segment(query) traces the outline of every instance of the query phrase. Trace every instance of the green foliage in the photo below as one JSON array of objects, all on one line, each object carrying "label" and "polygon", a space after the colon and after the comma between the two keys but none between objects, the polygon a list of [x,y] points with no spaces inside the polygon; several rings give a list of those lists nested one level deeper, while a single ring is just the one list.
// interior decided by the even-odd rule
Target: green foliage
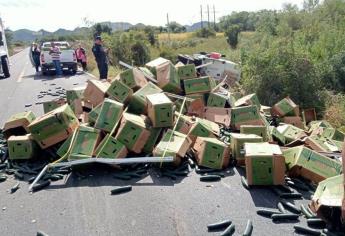
[{"label": "green foliage", "polygon": [[196,31],[195,33],[196,37],[202,38],[206,38],[213,37],[217,34],[216,33],[213,29],[207,27],[203,27],[205,28],[202,28]]},{"label": "green foliage", "polygon": [[109,58],[112,64],[117,65],[121,61],[139,66],[143,65],[150,60],[150,51],[147,46],[148,42],[146,36],[144,32],[131,31],[129,32],[115,32],[110,35],[103,33],[102,37],[106,47],[110,49],[110,53]]},{"label": "green foliage", "polygon": [[92,33],[94,37],[95,37],[102,34],[102,33],[106,33],[110,35],[112,31],[111,27],[107,24],[104,24],[98,23],[92,26]]},{"label": "green foliage", "polygon": [[237,25],[232,25],[226,30],[225,34],[227,39],[228,44],[233,48],[236,48],[238,43],[238,36],[240,32],[240,27]]},{"label": "green foliage", "polygon": [[161,48],[160,51],[159,56],[167,59],[173,62],[175,62],[177,59],[177,55],[176,51],[171,48],[165,47]]},{"label": "green foliage", "polygon": [[186,32],[186,28],[180,24],[174,21],[172,22],[170,22],[169,25],[166,26],[169,30],[171,33],[177,33]]},{"label": "green foliage", "polygon": [[157,43],[157,36],[155,32],[155,29],[152,27],[148,26],[144,28],[144,31],[146,35],[147,39],[152,47],[153,46]]}]

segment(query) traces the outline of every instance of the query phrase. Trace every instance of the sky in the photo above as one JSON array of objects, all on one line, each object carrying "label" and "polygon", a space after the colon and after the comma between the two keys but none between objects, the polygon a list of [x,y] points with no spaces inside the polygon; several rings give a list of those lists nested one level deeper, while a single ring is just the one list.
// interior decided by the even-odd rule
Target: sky
[{"label": "sky", "polygon": [[138,23],[142,23],[152,25],[165,25],[167,20],[167,12],[171,21],[176,21],[183,25],[195,23],[200,21],[200,4],[203,8],[203,19],[207,21],[207,5],[210,5],[210,18],[213,19],[213,4],[215,7],[216,15],[216,19],[233,11],[254,11],[264,9],[281,9],[284,3],[288,3],[297,4],[300,8],[304,0],[168,0],[120,0],[49,0],[0,0],[0,16],[4,22],[5,26],[12,30],[16,30],[24,28],[36,31],[42,29],[50,31],[54,31],[60,28],[72,30],[77,27],[85,26],[85,19],[89,22],[100,22],[104,21]]}]

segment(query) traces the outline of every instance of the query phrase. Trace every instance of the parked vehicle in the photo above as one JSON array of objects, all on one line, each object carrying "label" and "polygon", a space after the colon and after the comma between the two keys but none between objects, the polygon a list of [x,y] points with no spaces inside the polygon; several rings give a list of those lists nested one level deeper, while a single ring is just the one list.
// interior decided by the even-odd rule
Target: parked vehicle
[{"label": "parked vehicle", "polygon": [[10,77],[10,73],[9,58],[8,51],[5,34],[5,29],[2,22],[1,17],[0,20],[0,56],[1,60],[0,67],[0,75],[1,75],[6,78]]},{"label": "parked vehicle", "polygon": [[[75,52],[71,47],[68,42],[64,41],[57,41],[59,42],[54,42],[56,46],[60,47],[61,52],[60,57],[61,68],[64,70],[68,70],[74,74],[77,72],[77,60]],[[51,47],[51,42],[44,42],[41,46],[41,62],[42,74],[45,75],[51,70],[55,70],[50,53],[49,54]]]}]

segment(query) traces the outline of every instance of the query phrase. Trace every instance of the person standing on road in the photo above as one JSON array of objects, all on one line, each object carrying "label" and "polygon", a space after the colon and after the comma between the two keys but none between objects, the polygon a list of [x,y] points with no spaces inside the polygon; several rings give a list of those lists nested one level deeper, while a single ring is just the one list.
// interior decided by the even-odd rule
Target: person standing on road
[{"label": "person standing on road", "polygon": [[60,60],[60,56],[61,52],[59,47],[53,42],[51,42],[51,48],[49,54],[51,55],[53,64],[55,68],[57,77],[58,76],[62,76],[62,72]]},{"label": "person standing on road", "polygon": [[98,35],[95,39],[95,43],[92,49],[92,51],[95,57],[95,61],[96,60],[101,80],[106,80],[108,75],[108,65],[107,50],[104,49],[101,37],[99,36]]},{"label": "person standing on road", "polygon": [[32,55],[32,58],[34,62],[36,71],[36,73],[39,72],[40,62],[40,57],[41,53],[36,43],[33,43],[32,52],[31,51]]},{"label": "person standing on road", "polygon": [[83,71],[87,71],[87,61],[86,52],[84,48],[83,49],[80,43],[78,47],[76,50],[76,52],[77,62],[81,63],[83,70]]}]

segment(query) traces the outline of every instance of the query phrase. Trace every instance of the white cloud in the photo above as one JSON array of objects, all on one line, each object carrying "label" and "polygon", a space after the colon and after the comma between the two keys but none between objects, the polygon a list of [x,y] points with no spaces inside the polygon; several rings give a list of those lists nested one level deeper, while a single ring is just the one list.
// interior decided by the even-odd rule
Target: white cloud
[{"label": "white cloud", "polygon": [[[155,25],[164,25],[166,22],[166,14],[169,13],[170,21],[176,21],[182,24],[190,24],[200,21],[200,3],[203,7],[204,15],[203,19],[207,19],[206,9],[208,3],[211,11],[214,4],[217,12],[217,18],[235,11],[253,11],[263,9],[280,9],[283,3],[289,2],[301,6],[302,0],[212,0],[174,0],[168,1],[146,0],[98,0],[96,1],[82,0],[0,0],[0,15],[5,22],[6,26],[14,30],[24,28],[35,30],[44,29],[51,31],[57,30],[59,28],[74,29],[75,27],[83,25],[82,18],[86,17],[90,20],[97,22],[104,21],[120,21],[134,23],[140,23]],[[211,20],[213,18],[211,13]]]}]

